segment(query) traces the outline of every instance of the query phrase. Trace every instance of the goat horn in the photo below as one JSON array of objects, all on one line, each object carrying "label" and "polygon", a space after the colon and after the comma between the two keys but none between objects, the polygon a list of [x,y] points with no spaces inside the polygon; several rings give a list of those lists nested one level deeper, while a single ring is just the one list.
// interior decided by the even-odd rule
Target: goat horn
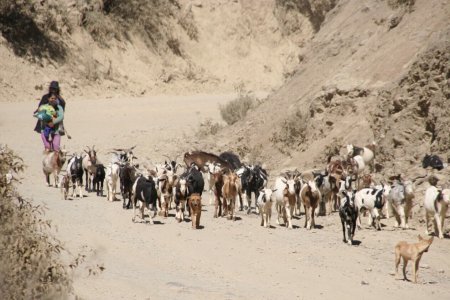
[{"label": "goat horn", "polygon": [[135,144],[133,147],[129,148],[129,150],[133,150],[136,146]]},{"label": "goat horn", "polygon": [[92,150],[95,150],[95,145],[93,145]]},{"label": "goat horn", "polygon": [[165,155],[162,156],[165,157],[169,159],[169,163],[171,160],[171,158],[169,156]]}]

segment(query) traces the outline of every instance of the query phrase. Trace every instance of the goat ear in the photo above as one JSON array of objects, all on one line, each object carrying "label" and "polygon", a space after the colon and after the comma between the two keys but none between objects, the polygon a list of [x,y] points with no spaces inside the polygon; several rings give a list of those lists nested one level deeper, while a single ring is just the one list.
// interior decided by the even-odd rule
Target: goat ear
[{"label": "goat ear", "polygon": [[272,192],[275,192],[279,189],[273,189]]}]

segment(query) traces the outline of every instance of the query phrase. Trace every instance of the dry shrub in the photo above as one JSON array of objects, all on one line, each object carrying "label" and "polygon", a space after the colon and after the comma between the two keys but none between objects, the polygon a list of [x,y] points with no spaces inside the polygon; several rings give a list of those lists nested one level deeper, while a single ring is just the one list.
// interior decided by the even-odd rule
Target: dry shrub
[{"label": "dry shrub", "polygon": [[208,136],[211,135],[216,135],[220,130],[223,126],[222,125],[218,123],[213,121],[212,119],[208,118],[200,123],[198,128],[196,132],[196,136],[199,138],[203,138]]},{"label": "dry shrub", "polygon": [[413,7],[415,3],[415,0],[387,0],[387,2],[388,6],[394,9],[400,8],[404,8],[409,11],[412,11]]},{"label": "dry shrub", "polygon": [[300,110],[297,110],[296,112],[283,121],[278,131],[273,132],[272,136],[270,140],[279,151],[285,154],[289,155],[290,151],[288,150],[299,146],[305,141],[306,137],[307,128],[308,120],[308,115]]},{"label": "dry shrub", "polygon": [[186,33],[192,41],[193,40],[198,41],[198,29],[195,23],[194,14],[193,16],[192,9],[190,9],[178,20],[178,24],[184,29]]},{"label": "dry shrub", "polygon": [[106,16],[102,11],[88,11],[83,14],[82,19],[82,25],[89,33],[96,42],[101,46],[106,47],[111,39],[115,37],[120,39],[120,35],[115,30],[115,26],[111,19]]},{"label": "dry shrub", "polygon": [[66,266],[59,261],[58,256],[63,249],[60,242],[46,232],[51,226],[50,221],[45,220],[43,207],[35,206],[18,195],[13,185],[18,175],[24,168],[21,159],[5,146],[0,145],[0,266],[0,299],[65,299],[72,289],[72,282]]},{"label": "dry shrub", "polygon": [[219,108],[222,119],[229,125],[231,125],[244,118],[249,110],[255,107],[261,103],[261,102],[257,100],[255,96],[250,92],[246,90],[244,85],[245,84],[241,83],[234,87],[238,95],[236,99],[231,101],[224,105],[220,105]]},{"label": "dry shrub", "polygon": [[261,164],[262,160],[262,153],[263,145],[259,144],[252,147],[247,145],[244,145],[238,146],[236,151],[237,153],[240,157],[244,157],[249,164]]},{"label": "dry shrub", "polygon": [[343,143],[343,142],[342,138],[333,138],[333,139],[330,143],[325,146],[324,155],[324,160],[326,160],[331,157],[340,155],[340,151],[342,147]]},{"label": "dry shrub", "polygon": [[62,6],[47,3],[43,1],[39,4],[37,1],[25,0],[20,1],[12,0],[0,0],[0,32],[16,55],[24,57],[33,62],[38,62],[44,59],[58,61],[64,61],[67,56],[67,51],[64,45],[62,35],[71,31],[70,25],[67,18],[67,15]]}]

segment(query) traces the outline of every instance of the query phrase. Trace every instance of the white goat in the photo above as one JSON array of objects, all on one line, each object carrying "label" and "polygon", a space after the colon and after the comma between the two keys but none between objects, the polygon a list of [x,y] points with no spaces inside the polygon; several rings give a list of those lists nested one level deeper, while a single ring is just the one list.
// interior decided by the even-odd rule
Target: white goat
[{"label": "white goat", "polygon": [[117,192],[117,186],[119,179],[119,177],[120,167],[118,163],[110,163],[106,169],[106,173],[107,193],[107,199],[111,202],[115,200],[115,196]]},{"label": "white goat", "polygon": [[258,199],[256,200],[256,204],[259,209],[259,210],[261,217],[261,226],[263,226],[266,228],[270,228],[271,225],[270,225],[272,209],[273,202],[272,199],[272,194],[277,190],[267,189],[269,188],[264,188],[260,193]]},{"label": "white goat", "polygon": [[281,176],[276,178],[275,184],[275,188],[274,197],[275,198],[278,215],[277,222],[280,226],[280,218],[282,217],[284,221],[286,228],[293,229],[292,220],[296,202],[295,184],[296,180],[295,179],[287,179]]},{"label": "white goat", "polygon": [[409,228],[408,220],[413,203],[414,193],[414,189],[412,181],[406,181],[403,183],[394,180],[394,182],[387,198],[388,200],[388,207],[387,211],[389,211],[389,208],[392,208],[396,221],[395,222],[395,227]]},{"label": "white goat", "polygon": [[434,227],[435,233],[441,240],[444,236],[444,222],[450,201],[450,189],[445,189],[441,191],[434,186],[430,186],[425,193],[424,204],[426,220],[426,229],[425,234],[430,235],[428,230],[431,217],[434,217]]},{"label": "white goat", "polygon": [[374,141],[372,144],[361,147],[355,146],[352,144],[350,144],[346,146],[347,150],[347,157],[354,157],[358,155],[362,157],[365,164],[369,164],[374,158],[375,154],[375,148],[376,144]]}]

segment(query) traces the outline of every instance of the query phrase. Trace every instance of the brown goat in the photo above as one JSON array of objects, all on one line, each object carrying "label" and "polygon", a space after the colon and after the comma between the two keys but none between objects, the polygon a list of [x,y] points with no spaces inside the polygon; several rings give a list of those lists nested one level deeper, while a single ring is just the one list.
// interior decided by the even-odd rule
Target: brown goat
[{"label": "brown goat", "polygon": [[50,174],[53,174],[54,176],[55,187],[59,186],[58,185],[58,176],[66,160],[66,151],[64,150],[61,150],[57,151],[45,152],[43,158],[42,165],[43,163],[43,172],[46,178],[47,187],[48,186],[50,186]]},{"label": "brown goat", "polygon": [[239,188],[239,177],[233,172],[231,172],[223,176],[223,184],[222,191],[224,206],[224,215],[228,215],[228,219],[235,221],[234,210],[235,212],[235,203]]},{"label": "brown goat", "polygon": [[315,227],[314,213],[318,205],[321,198],[321,193],[317,188],[314,180],[308,182],[304,184],[300,192],[300,196],[305,210],[305,228],[310,229]]}]

